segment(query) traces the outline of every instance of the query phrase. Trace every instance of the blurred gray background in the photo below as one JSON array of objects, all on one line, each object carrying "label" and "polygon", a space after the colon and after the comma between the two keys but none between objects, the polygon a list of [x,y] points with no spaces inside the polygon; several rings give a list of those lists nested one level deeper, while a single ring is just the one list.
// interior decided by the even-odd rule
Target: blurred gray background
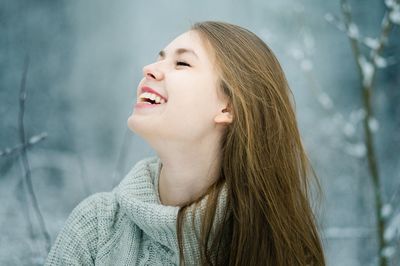
[{"label": "blurred gray background", "polygon": [[[194,22],[206,20],[220,20],[244,26],[260,36],[273,50],[283,66],[295,98],[298,121],[305,146],[324,190],[324,197],[318,214],[328,265],[378,265],[373,185],[369,173],[362,126],[363,110],[360,79],[348,36],[330,21],[342,18],[339,1],[295,0],[240,0],[202,1],[186,0],[122,1],[0,0],[0,247],[0,265],[41,265],[46,254],[43,236],[23,179],[25,172],[20,148],[19,107],[19,93],[26,57],[30,56],[26,80],[26,97],[24,119],[25,134],[28,140],[43,133],[47,134],[46,138],[31,146],[27,151],[34,191],[52,243],[72,209],[82,200],[92,193],[111,190],[137,161],[155,153],[144,141],[127,129],[126,122],[135,99],[137,85],[142,76],[142,67],[155,59],[159,51]],[[399,213],[400,159],[400,89],[399,60],[400,50],[399,25],[394,25],[385,46],[377,73],[372,98],[373,118],[370,122],[382,186],[385,216],[392,234],[384,255],[389,258],[391,265],[399,265],[400,219]],[[358,36],[375,38],[380,35],[382,17],[392,1],[349,1]],[[370,47],[363,45],[362,52],[368,55]]]}]

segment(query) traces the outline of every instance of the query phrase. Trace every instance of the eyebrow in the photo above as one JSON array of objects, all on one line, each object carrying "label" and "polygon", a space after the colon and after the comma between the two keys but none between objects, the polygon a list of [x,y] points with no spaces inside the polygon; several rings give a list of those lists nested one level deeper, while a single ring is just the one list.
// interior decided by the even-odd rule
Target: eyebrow
[{"label": "eyebrow", "polygon": [[[175,50],[175,54],[178,55],[185,54],[183,53],[188,53],[193,54],[197,59],[198,57],[198,56],[193,50],[184,48],[179,48]],[[164,58],[166,54],[167,53],[163,50],[162,50],[159,52],[159,56],[162,58]]]}]

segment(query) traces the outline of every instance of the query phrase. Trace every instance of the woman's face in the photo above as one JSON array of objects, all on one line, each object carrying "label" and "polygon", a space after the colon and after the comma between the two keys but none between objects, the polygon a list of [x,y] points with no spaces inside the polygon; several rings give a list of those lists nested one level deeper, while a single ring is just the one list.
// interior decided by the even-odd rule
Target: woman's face
[{"label": "woman's face", "polygon": [[140,97],[143,92],[143,87],[149,87],[165,98],[167,103],[147,105],[143,103],[135,106],[132,114],[128,119],[128,127],[146,140],[151,141],[161,140],[198,143],[211,134],[215,134],[217,125],[214,119],[226,106],[227,102],[218,91],[218,74],[214,66],[214,58],[204,46],[197,32],[189,31],[180,35],[161,51],[156,62],[145,66],[143,70],[143,78],[140,82],[137,89],[137,103],[141,101]]}]

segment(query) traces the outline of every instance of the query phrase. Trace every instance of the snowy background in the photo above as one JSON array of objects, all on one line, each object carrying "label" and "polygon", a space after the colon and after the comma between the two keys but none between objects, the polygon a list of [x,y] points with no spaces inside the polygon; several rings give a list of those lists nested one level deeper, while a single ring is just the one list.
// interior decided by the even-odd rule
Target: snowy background
[{"label": "snowy background", "polygon": [[[296,111],[303,140],[314,167],[322,183],[324,197],[318,214],[328,265],[382,265],[378,259],[379,249],[389,265],[400,265],[400,87],[400,29],[400,7],[394,0],[380,1],[349,1],[351,17],[345,15],[339,1],[295,0],[245,0],[197,1],[193,0],[117,1],[93,0],[80,1],[30,0],[0,0],[0,257],[0,265],[41,265],[46,255],[46,243],[52,243],[72,209],[82,200],[92,193],[111,190],[135,162],[154,153],[146,143],[127,129],[126,121],[132,110],[136,87],[142,76],[142,67],[154,60],[158,52],[178,35],[188,29],[193,22],[205,20],[221,20],[244,26],[259,35],[273,50],[283,66],[296,100]],[[367,115],[362,94],[366,87],[371,87],[371,114],[367,120],[368,130],[372,135],[381,190],[382,208],[378,213],[383,222],[384,246],[379,245],[374,191],[363,124]],[[388,42],[379,48],[384,13],[389,11],[386,22],[391,23],[387,33]],[[359,43],[358,57],[352,50],[351,40]],[[37,206],[29,190],[29,183],[22,180],[31,180]],[[20,99],[20,87],[26,90],[26,101]],[[35,207],[39,207],[42,219],[38,217]],[[380,56],[370,57],[373,52],[378,50]],[[21,143],[29,146],[25,152]]]}]

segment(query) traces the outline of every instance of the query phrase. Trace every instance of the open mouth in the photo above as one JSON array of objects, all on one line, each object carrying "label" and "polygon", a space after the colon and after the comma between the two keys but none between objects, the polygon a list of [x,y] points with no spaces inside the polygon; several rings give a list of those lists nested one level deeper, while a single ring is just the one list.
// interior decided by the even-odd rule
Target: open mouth
[{"label": "open mouth", "polygon": [[153,93],[145,92],[146,93],[142,93],[139,97],[139,103],[144,103],[157,105],[158,104],[163,104],[167,102],[164,98],[162,98],[159,96]]},{"label": "open mouth", "polygon": [[162,103],[158,103],[154,100],[149,99],[145,99],[140,102],[151,104],[157,104],[155,105],[160,104]]}]

